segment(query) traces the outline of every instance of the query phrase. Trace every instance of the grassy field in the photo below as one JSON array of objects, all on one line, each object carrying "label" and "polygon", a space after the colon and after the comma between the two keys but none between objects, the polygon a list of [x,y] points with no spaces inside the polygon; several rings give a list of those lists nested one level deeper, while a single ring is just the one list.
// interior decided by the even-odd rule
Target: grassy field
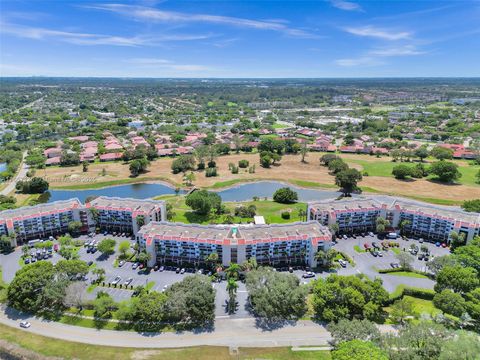
[{"label": "grassy field", "polygon": [[[306,210],[306,203],[299,202],[292,204],[281,204],[268,200],[261,200],[257,201],[237,202],[223,202],[233,216],[235,207],[242,205],[244,206],[255,205],[257,209],[256,212],[257,215],[264,216],[266,223],[288,223],[303,220],[299,215],[300,210]],[[207,216],[199,215],[192,211],[185,203],[185,197],[181,195],[167,195],[158,197],[155,199],[162,199],[172,204],[175,214],[174,218],[170,221],[176,222],[189,223],[207,224],[224,223],[225,215],[213,216]],[[254,218],[242,218],[234,216],[234,223],[243,223],[252,222]],[[291,215],[289,219],[283,219],[280,214],[284,211],[289,211]]]},{"label": "grassy field", "polygon": [[[194,185],[201,188],[212,188],[217,189],[245,182],[264,180],[283,181],[302,187],[336,189],[334,178],[325,167],[321,166],[319,160],[323,153],[310,152],[306,158],[306,162],[302,164],[300,155],[284,155],[279,164],[267,169],[260,166],[258,154],[254,153],[231,154],[227,156],[221,156],[217,158],[218,177],[206,177],[204,172],[195,172]],[[410,197],[424,201],[448,205],[460,204],[464,200],[480,197],[480,186],[475,183],[475,174],[480,167],[472,165],[465,161],[454,161],[460,166],[460,170],[463,174],[459,184],[447,185],[425,179],[418,179],[407,181],[402,181],[394,179],[390,172],[395,164],[387,157],[377,158],[373,156],[357,154],[339,154],[343,159],[353,167],[368,172],[370,176],[365,176],[359,185],[365,192],[380,193]],[[161,158],[152,162],[147,171],[135,178],[131,178],[128,165],[122,162],[90,164],[88,172],[83,173],[82,166],[64,167],[52,167],[39,171],[39,175],[46,176],[52,179],[51,188],[76,190],[151,181],[165,181],[175,186],[181,186],[183,179],[183,173],[172,174],[171,169],[172,158]],[[255,172],[251,173],[246,169],[240,169],[239,174],[232,174],[228,167],[230,163],[237,163],[241,160],[248,160],[251,165],[255,165]]]},{"label": "grassy field", "polygon": [[[433,317],[442,312],[440,309],[436,308],[431,300],[426,300],[410,296],[404,296],[405,299],[411,300],[414,315],[417,317],[421,316],[421,314],[428,314]],[[385,307],[384,310],[388,313],[392,312],[391,311],[391,307]]]},{"label": "grassy field", "polygon": [[398,276],[416,278],[428,278],[428,277],[422,274],[406,271],[398,271],[400,272],[396,272],[386,273],[387,275]]},{"label": "grassy field", "polygon": [[272,348],[239,348],[238,354],[230,355],[228,347],[217,347],[209,346],[173,349],[158,349],[124,348],[91,345],[48,338],[2,325],[0,325],[0,340],[17,347],[15,352],[19,358],[34,358],[32,352],[46,356],[68,359],[88,360],[92,359],[99,360],[129,360],[133,359],[152,360],[162,359],[177,360],[185,360],[189,359],[204,360],[262,359],[289,360],[287,359],[326,360],[331,359],[329,351],[303,351],[295,352],[286,347]]}]

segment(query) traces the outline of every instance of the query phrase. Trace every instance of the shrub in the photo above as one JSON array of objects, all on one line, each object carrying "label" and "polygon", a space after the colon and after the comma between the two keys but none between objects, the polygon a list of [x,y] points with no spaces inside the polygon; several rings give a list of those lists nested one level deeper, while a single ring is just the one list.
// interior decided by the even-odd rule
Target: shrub
[{"label": "shrub", "polygon": [[290,212],[286,211],[283,211],[281,214],[282,219],[290,219]]},{"label": "shrub", "polygon": [[232,165],[231,169],[231,173],[234,174],[238,174],[239,170],[239,167],[235,166],[236,165]]},{"label": "shrub", "polygon": [[213,177],[217,176],[217,168],[207,168],[205,173],[206,177]]},{"label": "shrub", "polygon": [[215,168],[216,166],[216,162],[212,160],[213,161],[209,161],[208,164],[208,168]]},{"label": "shrub", "polygon": [[294,191],[292,190],[288,187],[278,189],[278,190],[274,192],[273,199],[275,202],[287,204],[296,202],[298,199],[298,194]]},{"label": "shrub", "polygon": [[249,165],[249,161],[247,160],[241,160],[238,162],[238,166],[241,168],[247,168]]}]

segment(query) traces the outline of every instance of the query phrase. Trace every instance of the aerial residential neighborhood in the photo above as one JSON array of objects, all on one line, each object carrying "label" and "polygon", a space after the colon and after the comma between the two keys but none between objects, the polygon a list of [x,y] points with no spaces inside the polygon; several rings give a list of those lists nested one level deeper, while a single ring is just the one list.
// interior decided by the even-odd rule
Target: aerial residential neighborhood
[{"label": "aerial residential neighborhood", "polygon": [[479,1],[396,2],[349,0],[303,1],[107,1],[5,1],[1,2],[0,33],[0,359],[230,360],[234,359],[399,360],[480,360],[480,89],[478,25]]}]

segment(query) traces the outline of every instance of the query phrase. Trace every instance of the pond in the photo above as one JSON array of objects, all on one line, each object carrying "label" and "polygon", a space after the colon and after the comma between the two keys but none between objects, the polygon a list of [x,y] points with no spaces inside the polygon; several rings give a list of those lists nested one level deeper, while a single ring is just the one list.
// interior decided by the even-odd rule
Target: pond
[{"label": "pond", "polygon": [[0,172],[2,172],[6,170],[7,170],[7,164],[5,163],[0,163]]},{"label": "pond", "polygon": [[[143,199],[155,197],[160,195],[175,194],[175,188],[164,184],[138,183],[91,190],[50,190],[49,193],[44,195],[44,200],[50,202],[78,197],[83,203],[88,196],[96,196],[125,197]],[[307,189],[285,184],[280,182],[266,181],[260,181],[258,182],[246,183],[216,192],[221,196],[223,201],[246,201],[251,200],[255,196],[262,198],[266,197],[271,198],[276,190],[283,187],[288,186],[298,193],[298,200],[304,202],[308,201],[321,200],[338,197],[342,193],[331,190],[325,190]],[[184,190],[179,193],[184,193]]]}]

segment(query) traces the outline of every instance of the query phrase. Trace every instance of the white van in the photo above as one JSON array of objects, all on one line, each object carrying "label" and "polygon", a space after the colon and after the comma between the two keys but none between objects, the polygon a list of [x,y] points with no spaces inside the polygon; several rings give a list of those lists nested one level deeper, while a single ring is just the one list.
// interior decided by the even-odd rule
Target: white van
[{"label": "white van", "polygon": [[387,234],[387,238],[392,239],[396,239],[398,237],[397,233],[391,232]]}]

